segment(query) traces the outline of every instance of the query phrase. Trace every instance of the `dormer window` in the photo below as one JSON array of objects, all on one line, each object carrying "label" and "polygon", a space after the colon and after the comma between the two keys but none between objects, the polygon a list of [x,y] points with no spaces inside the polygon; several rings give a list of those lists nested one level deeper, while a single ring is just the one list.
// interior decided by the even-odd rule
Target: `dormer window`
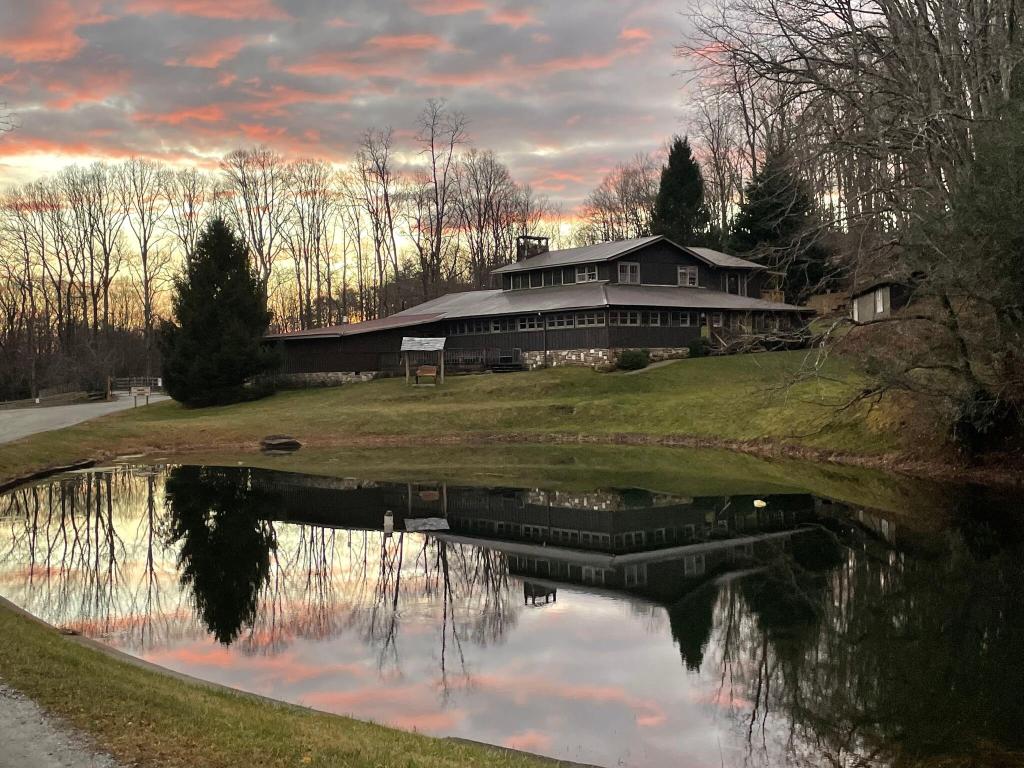
[{"label": "dormer window", "polygon": [[677,269],[677,285],[687,287],[698,287],[698,269],[694,266],[679,266]]},{"label": "dormer window", "polygon": [[620,262],[618,265],[618,282],[622,284],[640,284],[640,267],[639,263],[633,262]]},{"label": "dormer window", "polygon": [[598,281],[598,271],[596,265],[583,265],[576,268],[576,282],[579,283]]}]

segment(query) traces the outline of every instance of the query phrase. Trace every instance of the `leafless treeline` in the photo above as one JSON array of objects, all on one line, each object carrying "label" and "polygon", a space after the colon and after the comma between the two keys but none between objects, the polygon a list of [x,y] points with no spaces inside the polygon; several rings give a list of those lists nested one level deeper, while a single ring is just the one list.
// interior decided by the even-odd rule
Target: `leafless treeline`
[{"label": "leafless treeline", "polygon": [[[725,230],[745,185],[771,151],[784,149],[816,198],[821,231],[829,236],[852,283],[867,283],[882,276],[912,277],[919,311],[885,322],[908,342],[887,365],[879,386],[906,389],[947,401],[960,415],[980,404],[983,411],[1021,401],[1024,312],[1013,239],[1018,236],[993,218],[981,221],[992,206],[979,203],[987,187],[997,183],[1012,196],[1017,165],[1011,110],[1020,108],[1020,62],[1024,59],[1019,4],[1012,0],[708,0],[694,15],[695,34],[679,49],[698,95],[692,106],[692,136],[702,163],[713,219]],[[991,162],[992,155],[1013,163]]]},{"label": "leafless treeline", "polygon": [[490,270],[514,257],[516,235],[548,228],[558,235],[557,211],[528,187],[516,183],[509,170],[492,151],[469,147],[468,119],[442,101],[431,100],[418,116],[415,138],[400,147],[391,128],[367,130],[352,161],[343,167],[315,158],[290,160],[264,147],[235,150],[224,157],[218,171],[167,167],[148,159],[67,167],[53,176],[7,190],[0,203],[0,398],[33,394],[41,387],[70,380],[98,380],[111,373],[156,374],[155,330],[165,309],[170,279],[185,255],[192,251],[204,222],[214,215],[228,219],[248,241],[255,268],[267,284],[276,325],[285,329],[309,328],[383,316],[462,286],[488,287]]},{"label": "leafless treeline", "polygon": [[583,245],[641,237],[651,235],[654,207],[660,184],[662,161],[659,156],[648,153],[639,153],[629,161],[616,165],[601,181],[584,202],[581,213],[582,220],[575,234],[576,244]]}]

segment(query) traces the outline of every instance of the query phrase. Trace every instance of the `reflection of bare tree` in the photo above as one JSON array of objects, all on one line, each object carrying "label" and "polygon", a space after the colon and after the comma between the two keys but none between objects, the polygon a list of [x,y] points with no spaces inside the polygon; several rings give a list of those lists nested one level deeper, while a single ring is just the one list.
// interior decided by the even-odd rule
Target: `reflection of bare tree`
[{"label": "reflection of bare tree", "polygon": [[747,761],[752,764],[781,762],[792,765],[886,765],[931,759],[942,762],[954,755],[968,765],[980,744],[997,744],[1019,749],[1024,745],[1018,726],[1024,716],[1024,703],[1019,695],[1024,678],[1018,658],[1024,639],[1024,572],[1019,545],[980,556],[965,538],[949,537],[931,557],[910,557],[878,539],[848,531],[834,564],[815,556],[815,548],[786,553],[768,564],[764,572],[723,585],[717,602],[714,638],[719,679],[716,701],[730,708],[747,745]]},{"label": "reflection of bare tree", "polygon": [[[278,653],[297,638],[322,639],[352,631],[376,650],[380,668],[400,669],[401,629],[406,615],[436,628],[442,691],[449,689],[453,657],[461,674],[465,674],[466,642],[481,645],[497,642],[514,626],[520,608],[504,554],[420,534],[399,533],[389,539],[376,531],[352,531],[265,521],[277,546],[270,551],[265,580],[260,580],[253,614],[238,642],[243,653]],[[51,622],[131,648],[154,648],[184,638],[200,638],[207,632],[191,607],[191,593],[179,583],[178,563],[184,544],[183,531],[165,504],[167,471],[120,468],[99,472],[70,475],[0,496],[0,553],[7,593],[17,602]],[[232,578],[228,563],[216,561],[217,568],[228,568],[220,581]],[[260,514],[272,518],[275,506],[269,503]]]}]

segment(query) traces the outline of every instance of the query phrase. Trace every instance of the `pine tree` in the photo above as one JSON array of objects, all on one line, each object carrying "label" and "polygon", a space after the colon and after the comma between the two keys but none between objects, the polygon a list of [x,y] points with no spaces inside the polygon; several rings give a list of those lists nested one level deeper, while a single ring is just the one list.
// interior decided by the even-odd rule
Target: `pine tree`
[{"label": "pine tree", "polygon": [[825,276],[827,253],[814,236],[815,212],[814,202],[801,178],[794,172],[790,156],[783,149],[770,152],[746,189],[744,200],[735,218],[729,244],[731,251],[764,265],[781,277],[781,286],[788,301],[795,302],[803,300],[821,283]]},{"label": "pine tree", "polygon": [[175,278],[172,305],[175,322],[164,321],[159,332],[164,384],[169,394],[183,404],[196,407],[234,402],[252,397],[253,392],[244,385],[253,376],[273,370],[277,357],[263,346],[262,339],[272,317],[266,306],[265,286],[250,266],[248,250],[244,243],[222,219],[215,219],[206,226],[192,255],[187,258],[184,271]]},{"label": "pine tree", "polygon": [[700,167],[694,158],[687,138],[675,136],[668,155],[668,163],[662,169],[659,191],[656,198],[652,230],[655,234],[661,234],[681,245],[692,245],[702,243],[706,239],[709,217],[704,201],[704,182]]}]

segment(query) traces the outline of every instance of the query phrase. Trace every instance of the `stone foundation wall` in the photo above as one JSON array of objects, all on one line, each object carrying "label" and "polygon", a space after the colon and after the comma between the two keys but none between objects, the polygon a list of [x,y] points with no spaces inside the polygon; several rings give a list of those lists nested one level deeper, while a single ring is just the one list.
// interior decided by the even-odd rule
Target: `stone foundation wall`
[{"label": "stone foundation wall", "polygon": [[267,381],[271,382],[277,389],[296,389],[330,387],[371,381],[379,376],[379,372],[363,372],[359,373],[347,372],[319,372],[317,373],[298,373],[278,374],[267,377]]},{"label": "stone foundation wall", "polygon": [[[605,365],[614,365],[622,349],[575,349],[571,350],[547,350],[547,362],[550,367],[575,366],[595,367]],[[664,360],[684,358],[689,356],[689,348],[648,348],[651,363]],[[542,368],[545,362],[545,353],[541,351],[524,351],[521,356],[527,368],[531,370]]]}]

